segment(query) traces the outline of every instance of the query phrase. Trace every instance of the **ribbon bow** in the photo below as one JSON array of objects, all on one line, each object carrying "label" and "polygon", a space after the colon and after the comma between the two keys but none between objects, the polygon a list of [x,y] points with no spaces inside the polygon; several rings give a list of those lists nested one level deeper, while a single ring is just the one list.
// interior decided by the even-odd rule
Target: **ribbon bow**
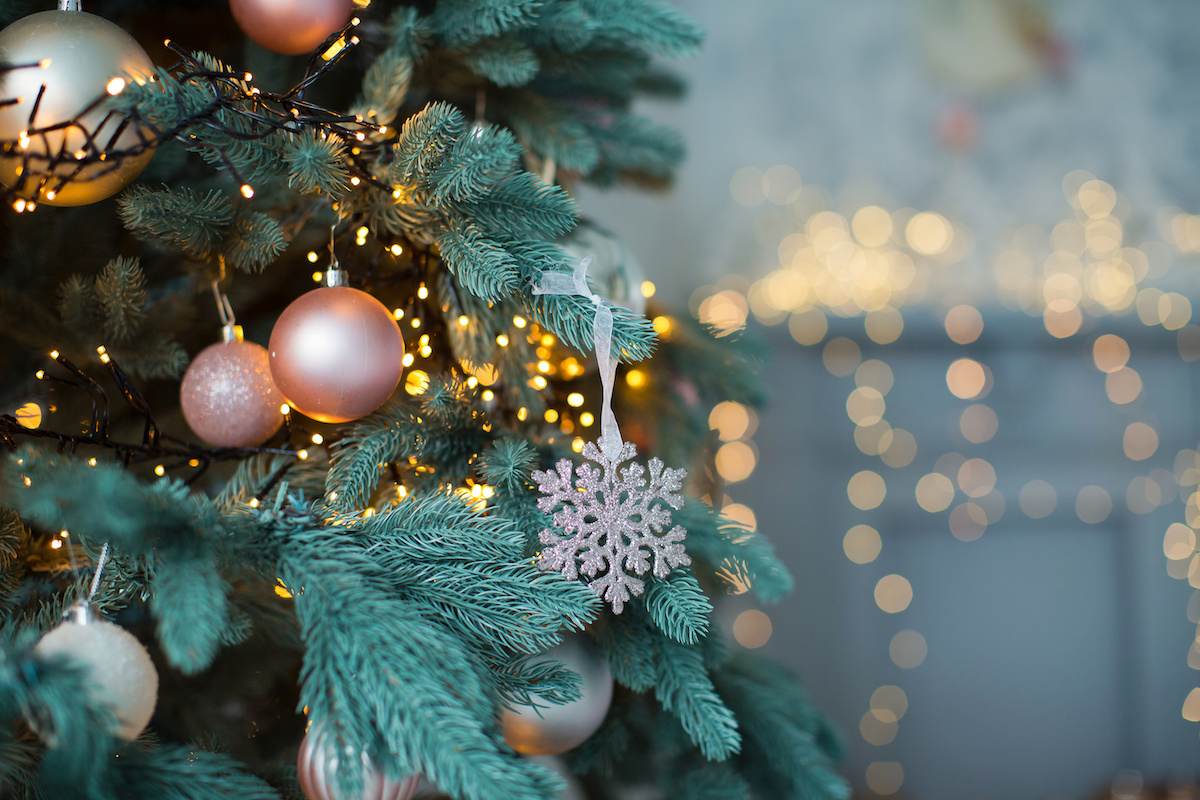
[{"label": "ribbon bow", "polygon": [[532,290],[535,295],[578,295],[588,298],[596,307],[593,326],[594,348],[603,388],[603,402],[601,412],[601,431],[598,443],[605,456],[614,461],[619,455],[624,441],[611,407],[616,370],[619,360],[612,353],[613,316],[611,303],[590,290],[587,280],[587,269],[595,259],[591,254],[580,260],[576,265],[572,274],[557,272],[547,272],[542,274],[540,281]]}]

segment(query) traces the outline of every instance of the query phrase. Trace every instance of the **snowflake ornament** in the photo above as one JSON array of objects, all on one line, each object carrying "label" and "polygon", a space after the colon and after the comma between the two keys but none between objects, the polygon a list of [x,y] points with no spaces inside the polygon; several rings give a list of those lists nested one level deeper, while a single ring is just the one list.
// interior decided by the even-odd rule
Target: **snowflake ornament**
[{"label": "snowflake ornament", "polygon": [[565,577],[576,580],[581,572],[593,580],[587,585],[620,614],[626,601],[644,592],[645,582],[638,577],[652,568],[654,576],[665,578],[673,568],[692,563],[684,548],[685,529],[672,523],[671,509],[680,509],[685,501],[680,493],[686,470],[666,468],[658,458],[650,458],[647,468],[636,462],[623,466],[637,455],[634,444],[622,441],[617,457],[611,459],[594,442],[585,443],[582,456],[600,466],[581,464],[573,478],[574,462],[562,458],[554,471],[536,471],[531,474],[544,496],[538,499],[538,508],[545,513],[553,512],[554,529],[544,529],[539,536],[543,546],[540,563],[542,569],[560,571]]}]

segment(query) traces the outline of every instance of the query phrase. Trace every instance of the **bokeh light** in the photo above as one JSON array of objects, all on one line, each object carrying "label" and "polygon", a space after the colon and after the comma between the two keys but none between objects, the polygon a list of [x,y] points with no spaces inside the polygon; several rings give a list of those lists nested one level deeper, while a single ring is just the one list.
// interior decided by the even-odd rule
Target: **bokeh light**
[{"label": "bokeh light", "polygon": [[1052,514],[1057,505],[1057,492],[1051,484],[1043,480],[1032,480],[1025,484],[1019,493],[1018,500],[1022,512],[1032,519],[1042,519]]},{"label": "bokeh light", "polygon": [[733,626],[733,635],[738,644],[748,649],[755,649],[763,647],[770,639],[773,631],[773,627],[769,617],[762,611],[755,609],[749,609],[739,614],[735,619]]},{"label": "bokeh light", "polygon": [[916,630],[902,630],[893,637],[889,645],[889,656],[895,665],[903,669],[915,669],[923,664],[928,654],[927,640]]},{"label": "bokeh light", "polygon": [[870,510],[878,507],[883,501],[886,495],[886,485],[884,479],[876,472],[869,470],[857,472],[850,480],[847,487],[847,494],[850,501],[853,505],[861,510]]},{"label": "bokeh light", "polygon": [[869,525],[860,524],[851,528],[846,534],[843,541],[843,549],[848,559],[857,564],[869,564],[877,558],[882,548],[882,541],[878,531]]},{"label": "bokeh light", "polygon": [[870,699],[870,705],[871,713],[882,722],[897,722],[902,719],[908,708],[908,697],[901,687],[893,685],[885,685],[878,688],[874,691]]},{"label": "bokeh light", "polygon": [[984,322],[981,314],[974,306],[963,304],[952,307],[947,313],[944,322],[946,332],[950,339],[958,344],[969,344],[977,340],[982,333],[984,326]]},{"label": "bokeh light", "polygon": [[872,762],[866,769],[865,778],[868,788],[877,795],[886,796],[897,793],[903,787],[904,773],[902,765],[898,762]]},{"label": "bokeh light", "polygon": [[899,727],[896,720],[886,721],[882,720],[870,710],[860,719],[860,734],[867,743],[877,746],[883,746],[891,743],[897,735]]},{"label": "bokeh light", "polygon": [[888,466],[894,468],[901,468],[907,466],[915,459],[917,452],[917,444],[914,436],[904,429],[893,428],[890,442],[880,455],[882,461]]},{"label": "bokeh light", "polygon": [[1100,486],[1090,485],[1082,488],[1079,492],[1076,499],[1076,514],[1081,521],[1090,524],[1097,524],[1107,519],[1111,512],[1113,506],[1111,498],[1108,492]]},{"label": "bokeh light", "polygon": [[981,404],[974,404],[964,410],[960,418],[959,428],[966,440],[975,444],[980,444],[991,440],[998,431],[998,419],[996,413],[988,406]]},{"label": "bokeh light", "polygon": [[874,592],[875,601],[878,607],[885,612],[891,614],[900,613],[908,608],[913,598],[913,591],[910,582],[902,576],[897,574],[889,574],[880,579],[877,583]]},{"label": "bokeh light", "polygon": [[978,362],[969,358],[962,358],[953,362],[948,369],[946,375],[947,386],[953,395],[961,399],[971,399],[979,396],[984,390],[987,380],[987,376],[982,365]]},{"label": "bokeh light", "polygon": [[717,450],[714,461],[718,472],[728,483],[736,483],[747,479],[753,472],[757,461],[757,457],[752,446],[746,442],[732,441],[724,444]]},{"label": "bokeh light", "polygon": [[925,475],[918,481],[915,492],[918,505],[924,510],[931,513],[943,511],[952,504],[955,494],[954,486],[948,477],[938,472],[933,472]]},{"label": "bokeh light", "polygon": [[1126,427],[1123,438],[1123,451],[1130,460],[1139,461],[1148,459],[1157,451],[1159,440],[1157,432],[1153,427],[1143,422],[1133,422]]}]

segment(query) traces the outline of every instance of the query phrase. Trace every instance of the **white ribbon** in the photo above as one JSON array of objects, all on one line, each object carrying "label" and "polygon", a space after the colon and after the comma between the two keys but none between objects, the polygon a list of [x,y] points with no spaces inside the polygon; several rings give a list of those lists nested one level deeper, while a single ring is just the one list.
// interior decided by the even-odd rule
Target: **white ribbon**
[{"label": "white ribbon", "polygon": [[591,292],[585,275],[595,256],[589,255],[580,260],[570,275],[559,272],[544,272],[540,281],[533,289],[534,295],[578,295],[588,298],[596,307],[593,327],[594,349],[602,382],[603,392],[599,446],[606,457],[615,462],[623,446],[623,439],[611,407],[616,370],[619,360],[612,353],[613,314],[611,304],[599,295]]}]

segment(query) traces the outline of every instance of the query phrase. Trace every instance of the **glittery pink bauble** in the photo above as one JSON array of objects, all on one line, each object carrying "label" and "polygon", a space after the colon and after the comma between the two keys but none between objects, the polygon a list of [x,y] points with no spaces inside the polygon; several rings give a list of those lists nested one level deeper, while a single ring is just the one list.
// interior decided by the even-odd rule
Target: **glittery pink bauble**
[{"label": "glittery pink bauble", "polygon": [[353,0],[230,0],[230,10],[237,23],[250,39],[267,49],[286,55],[296,55],[311,52],[328,37],[345,26],[349,20],[353,9]]},{"label": "glittery pink bauble", "polygon": [[284,401],[271,376],[266,348],[245,340],[212,344],[200,353],[190,365],[181,383],[181,403],[184,416],[194,432],[209,444],[220,447],[249,447],[259,445],[273,435],[284,423],[281,408]]},{"label": "glittery pink bauble", "polygon": [[[335,751],[332,741],[321,732],[311,731],[305,735],[298,752],[297,761],[297,774],[302,792],[308,800],[410,800],[415,796],[420,780],[420,775],[414,775],[398,783],[390,780],[376,772],[367,756],[363,753],[356,759],[348,754],[343,761]],[[352,763],[357,760],[362,773],[363,790],[356,798],[348,798],[341,794],[338,787],[337,772],[343,763]]]},{"label": "glittery pink bauble", "polygon": [[344,422],[360,418],[374,411],[388,399],[398,384],[403,370],[404,345],[402,335],[390,311],[370,294],[344,286],[317,288],[303,295],[286,308],[275,324],[269,343],[271,373],[284,399],[303,414],[323,422]]}]

